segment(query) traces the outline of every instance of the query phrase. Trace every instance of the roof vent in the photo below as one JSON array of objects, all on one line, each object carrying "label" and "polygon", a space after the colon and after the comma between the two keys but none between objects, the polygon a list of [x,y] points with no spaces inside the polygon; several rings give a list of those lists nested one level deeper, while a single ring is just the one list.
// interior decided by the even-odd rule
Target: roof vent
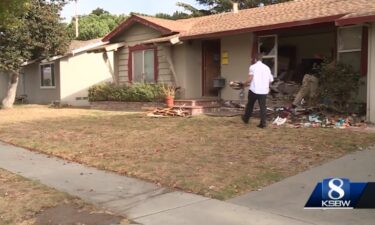
[{"label": "roof vent", "polygon": [[238,3],[233,3],[233,11],[234,13],[238,13],[239,10]]}]

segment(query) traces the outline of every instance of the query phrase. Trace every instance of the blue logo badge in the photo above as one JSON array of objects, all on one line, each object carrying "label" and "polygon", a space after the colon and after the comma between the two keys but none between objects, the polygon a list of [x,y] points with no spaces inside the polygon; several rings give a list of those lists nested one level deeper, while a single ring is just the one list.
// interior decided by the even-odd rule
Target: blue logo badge
[{"label": "blue logo badge", "polygon": [[372,203],[371,197],[375,191],[375,185],[372,183],[356,183],[350,182],[350,180],[346,178],[327,178],[317,184],[305,206],[305,208],[325,208],[330,209],[351,208],[369,208],[374,207],[375,203]]}]

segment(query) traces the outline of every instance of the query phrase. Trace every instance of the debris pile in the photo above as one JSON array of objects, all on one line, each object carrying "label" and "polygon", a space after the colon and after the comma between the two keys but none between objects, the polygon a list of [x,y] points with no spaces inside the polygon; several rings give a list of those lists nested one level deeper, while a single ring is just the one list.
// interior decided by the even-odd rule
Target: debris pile
[{"label": "debris pile", "polygon": [[150,117],[158,118],[163,117],[188,117],[190,116],[190,112],[181,108],[158,108],[148,113],[147,116]]},{"label": "debris pile", "polygon": [[326,128],[335,128],[344,129],[350,127],[366,127],[365,118],[357,115],[358,114],[344,115],[339,115],[334,113],[319,111],[320,110],[315,108],[305,109],[299,109],[297,110],[284,107],[279,107],[274,109],[274,113],[272,121],[272,126],[280,126],[284,125],[291,128],[319,128],[317,127]]}]

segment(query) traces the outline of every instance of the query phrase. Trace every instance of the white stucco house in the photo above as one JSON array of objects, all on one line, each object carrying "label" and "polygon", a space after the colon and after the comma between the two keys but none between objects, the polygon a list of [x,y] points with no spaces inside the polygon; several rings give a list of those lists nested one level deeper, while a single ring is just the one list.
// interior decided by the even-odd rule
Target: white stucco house
[{"label": "white stucco house", "polygon": [[[113,49],[109,46],[104,47],[107,43],[101,41],[101,38],[87,41],[72,41],[68,51],[65,55],[53,57],[49,60],[35,61],[25,63],[21,71],[17,91],[17,96],[26,95],[28,104],[49,104],[53,102],[59,102],[74,106],[89,106],[88,98],[88,88],[93,85],[103,82],[112,82],[114,76],[113,59]],[[6,94],[8,83],[8,76],[0,75],[0,99],[4,98]],[[99,53],[89,52],[94,49],[103,48],[105,50]]]}]

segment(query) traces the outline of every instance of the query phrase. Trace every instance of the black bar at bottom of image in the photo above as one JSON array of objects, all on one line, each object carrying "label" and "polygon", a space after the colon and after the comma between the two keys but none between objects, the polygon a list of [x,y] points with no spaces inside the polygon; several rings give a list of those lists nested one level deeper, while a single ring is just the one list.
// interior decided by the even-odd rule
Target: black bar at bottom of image
[{"label": "black bar at bottom of image", "polygon": [[375,209],[375,182],[370,182],[369,184],[368,182],[358,202],[354,208],[361,209],[368,209],[372,208]]}]

